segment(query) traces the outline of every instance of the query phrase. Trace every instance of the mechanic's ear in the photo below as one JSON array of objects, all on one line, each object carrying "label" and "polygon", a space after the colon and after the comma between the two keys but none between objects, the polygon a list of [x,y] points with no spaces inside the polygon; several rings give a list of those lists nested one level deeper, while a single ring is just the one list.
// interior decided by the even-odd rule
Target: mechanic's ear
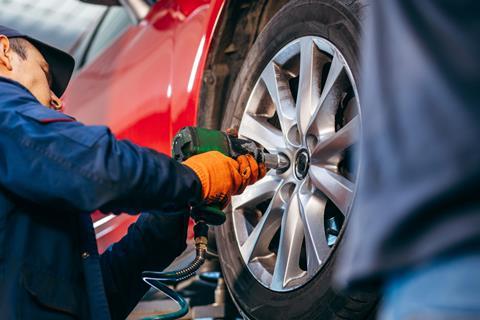
[{"label": "mechanic's ear", "polygon": [[50,105],[51,109],[58,111],[63,111],[63,103],[61,99],[56,96],[56,94],[51,91],[50,94],[51,96],[50,101]]},{"label": "mechanic's ear", "polygon": [[12,70],[11,57],[12,51],[11,51],[9,39],[4,35],[0,35],[0,65],[5,67],[6,69],[10,71]]}]

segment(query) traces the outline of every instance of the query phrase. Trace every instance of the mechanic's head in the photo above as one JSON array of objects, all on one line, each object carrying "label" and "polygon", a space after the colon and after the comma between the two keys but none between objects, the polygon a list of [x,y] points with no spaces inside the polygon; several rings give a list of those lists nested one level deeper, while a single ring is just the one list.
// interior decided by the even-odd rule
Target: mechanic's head
[{"label": "mechanic's head", "polygon": [[75,64],[73,57],[67,53],[9,27],[0,25],[0,76],[5,77],[18,82],[24,86],[38,99],[41,104],[54,109],[61,107],[61,102],[58,97],[62,96],[70,80]]},{"label": "mechanic's head", "polygon": [[50,88],[52,83],[52,77],[49,70],[49,65],[40,51],[27,40],[23,38],[12,38],[10,39],[3,35],[0,35],[0,75],[18,82],[28,89],[42,104],[48,107],[52,107],[61,106],[61,101]]}]

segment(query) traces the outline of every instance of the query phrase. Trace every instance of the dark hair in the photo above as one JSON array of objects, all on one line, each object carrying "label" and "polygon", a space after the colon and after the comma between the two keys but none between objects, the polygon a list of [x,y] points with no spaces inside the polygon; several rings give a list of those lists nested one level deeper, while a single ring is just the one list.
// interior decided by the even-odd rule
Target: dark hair
[{"label": "dark hair", "polygon": [[20,38],[9,38],[10,46],[13,52],[14,52],[24,60],[28,59],[27,58],[27,47],[28,41],[24,39]]}]

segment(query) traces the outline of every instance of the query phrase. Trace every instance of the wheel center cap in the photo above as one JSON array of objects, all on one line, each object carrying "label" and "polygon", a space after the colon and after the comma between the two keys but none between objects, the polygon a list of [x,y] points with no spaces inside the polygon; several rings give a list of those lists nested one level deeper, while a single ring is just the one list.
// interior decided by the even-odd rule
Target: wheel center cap
[{"label": "wheel center cap", "polygon": [[300,149],[297,153],[295,159],[295,173],[296,177],[300,180],[304,179],[307,175],[309,168],[309,164],[310,160],[308,152],[306,149]]}]

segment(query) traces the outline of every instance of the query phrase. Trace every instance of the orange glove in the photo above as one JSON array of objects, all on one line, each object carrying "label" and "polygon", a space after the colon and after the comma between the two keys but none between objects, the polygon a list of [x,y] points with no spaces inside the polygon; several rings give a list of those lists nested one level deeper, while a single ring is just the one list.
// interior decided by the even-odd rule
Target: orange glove
[{"label": "orange glove", "polygon": [[239,194],[249,185],[254,183],[265,175],[265,169],[264,165],[258,165],[254,158],[250,155],[240,156],[235,160],[216,151],[206,152],[192,157],[182,163],[190,168],[197,174],[202,185],[202,195],[207,204],[219,203],[223,206],[226,206],[232,195]]},{"label": "orange glove", "polygon": [[258,164],[251,154],[247,155],[238,156],[237,161],[239,165],[239,171],[242,178],[242,187],[233,195],[237,194],[242,193],[247,186],[253,184],[257,181],[265,176],[266,172],[264,163]]}]

